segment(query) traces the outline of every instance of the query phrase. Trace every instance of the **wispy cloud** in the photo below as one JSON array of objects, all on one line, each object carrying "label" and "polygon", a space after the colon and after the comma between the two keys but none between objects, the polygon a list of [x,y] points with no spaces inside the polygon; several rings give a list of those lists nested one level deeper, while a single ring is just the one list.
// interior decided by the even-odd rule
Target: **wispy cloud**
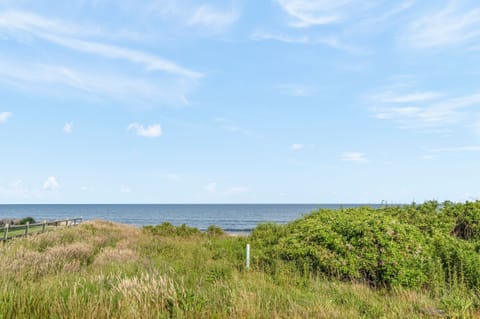
[{"label": "wispy cloud", "polygon": [[82,98],[106,98],[124,102],[134,100],[137,104],[140,100],[149,103],[161,101],[171,103],[188,104],[187,96],[193,84],[189,82],[170,78],[161,79],[157,78],[153,81],[139,77],[119,73],[93,72],[86,70],[80,70],[70,66],[46,64],[32,64],[2,59],[0,63],[0,81],[20,89],[40,94],[69,94],[67,90],[58,90],[58,87],[69,88],[82,93]]},{"label": "wispy cloud", "polygon": [[361,163],[366,163],[370,161],[367,159],[365,154],[360,152],[346,152],[342,154],[341,155],[341,160],[343,161],[347,161]]},{"label": "wispy cloud", "polygon": [[444,92],[426,91],[411,91],[408,86],[395,85],[399,91],[396,91],[389,88],[376,94],[372,94],[367,97],[367,102],[371,111],[377,119],[395,121],[401,128],[412,128],[443,129],[456,124],[463,123],[469,119],[470,108],[480,104],[480,93],[476,93],[467,95],[452,97]]},{"label": "wispy cloud", "polygon": [[296,151],[304,149],[305,145],[304,144],[300,144],[296,143],[297,144],[292,144],[291,147],[292,150]]},{"label": "wispy cloud", "polygon": [[57,180],[55,176],[51,176],[47,178],[43,185],[43,190],[48,191],[55,191],[59,189],[60,185]]},{"label": "wispy cloud", "polygon": [[[55,58],[59,61],[55,65],[50,62],[41,63],[40,58],[33,63],[11,54],[1,58],[0,67],[0,81],[26,90],[35,91],[42,94],[49,91],[60,92],[55,86],[62,85],[91,94],[82,94],[83,97],[95,96],[120,100],[128,96],[139,98],[145,102],[160,102],[188,104],[187,93],[205,74],[190,69],[168,59],[141,50],[135,49],[135,45],[131,43],[123,46],[113,45],[108,43],[109,36],[99,28],[91,28],[45,17],[24,11],[0,12],[0,33],[7,35],[7,41],[17,40],[20,46],[32,46],[31,41],[24,41],[23,38],[32,38],[75,51],[80,56],[74,59],[65,59],[65,52],[60,50],[53,50]],[[118,59],[129,63],[117,65],[116,72],[112,72],[112,68],[106,67],[105,58],[110,63],[115,63]],[[96,69],[94,73],[85,67],[85,63]],[[69,61],[62,64],[62,60]]]},{"label": "wispy cloud", "polygon": [[6,122],[12,115],[12,113],[10,112],[0,112],[0,124],[2,124]]},{"label": "wispy cloud", "polygon": [[201,73],[187,69],[169,60],[144,52],[127,48],[101,43],[79,39],[78,38],[89,34],[80,27],[71,25],[58,20],[53,21],[41,16],[24,12],[8,12],[0,15],[0,27],[15,34],[19,32],[25,32],[53,43],[59,45],[81,52],[93,54],[112,59],[122,59],[134,63],[143,64],[148,71],[161,71],[191,78],[198,78],[202,76]]},{"label": "wispy cloud", "polygon": [[292,19],[290,25],[294,27],[301,28],[309,27],[317,25],[322,25],[334,23],[341,19],[341,13],[337,10],[353,1],[349,0],[338,0],[334,1],[328,0],[275,0],[280,6]]},{"label": "wispy cloud", "polygon": [[172,24],[183,27],[187,27],[189,32],[199,33],[203,35],[214,35],[228,31],[240,18],[240,10],[235,6],[232,0],[228,5],[225,0],[222,6],[211,2],[203,2],[200,4],[195,1],[156,0],[151,3],[148,10],[150,14],[156,15],[169,20]]},{"label": "wispy cloud", "polygon": [[65,134],[69,134],[73,132],[73,122],[68,122],[64,124],[63,131]]},{"label": "wispy cloud", "polygon": [[214,7],[208,4],[204,4],[194,10],[194,11],[188,20],[187,24],[191,26],[198,27],[198,26],[207,28],[210,30],[218,32],[223,32],[236,22],[238,18],[238,13],[233,10],[222,10]]},{"label": "wispy cloud", "polygon": [[116,59],[123,59],[133,63],[138,63],[144,65],[147,71],[162,71],[176,75],[183,76],[195,79],[203,76],[203,74],[198,72],[193,71],[180,66],[175,63],[159,57],[143,52],[111,45],[76,39],[47,35],[40,36],[52,42],[75,50],[98,55],[109,58]]},{"label": "wispy cloud", "polygon": [[276,41],[291,44],[314,45],[320,45],[354,54],[359,54],[361,55],[368,54],[368,51],[358,47],[348,44],[344,42],[337,36],[323,36],[315,37],[307,35],[291,35],[283,33],[276,33],[268,32],[257,30],[250,35],[250,39],[254,41]]},{"label": "wispy cloud", "polygon": [[150,125],[146,127],[138,123],[132,123],[128,126],[127,130],[130,131],[134,131],[136,135],[140,135],[139,136],[151,138],[159,137],[163,134],[160,124],[156,124]]},{"label": "wispy cloud", "polygon": [[480,7],[476,7],[470,8],[460,7],[458,1],[449,1],[447,5],[441,9],[435,12],[428,12],[423,16],[411,22],[408,27],[402,38],[408,42],[411,47],[421,48],[450,47],[448,46],[478,43],[480,39]]}]

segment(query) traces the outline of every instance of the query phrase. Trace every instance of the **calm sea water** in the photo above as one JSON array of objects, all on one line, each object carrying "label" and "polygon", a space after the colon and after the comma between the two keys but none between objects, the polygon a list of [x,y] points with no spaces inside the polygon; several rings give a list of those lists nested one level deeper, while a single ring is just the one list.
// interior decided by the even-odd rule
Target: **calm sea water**
[{"label": "calm sea water", "polygon": [[[51,220],[82,217],[86,220],[100,219],[107,220],[140,226],[159,224],[163,222],[169,222],[175,225],[184,224],[204,230],[210,225],[214,224],[229,232],[250,232],[257,224],[266,222],[287,223],[319,208],[337,209],[341,207],[351,207],[366,206],[359,204],[225,204],[148,204],[142,205],[136,204],[130,205],[102,204],[104,205],[88,204],[86,205],[0,205],[0,218],[22,218],[28,216],[33,217],[37,220]],[[374,207],[379,205],[368,204]]]}]

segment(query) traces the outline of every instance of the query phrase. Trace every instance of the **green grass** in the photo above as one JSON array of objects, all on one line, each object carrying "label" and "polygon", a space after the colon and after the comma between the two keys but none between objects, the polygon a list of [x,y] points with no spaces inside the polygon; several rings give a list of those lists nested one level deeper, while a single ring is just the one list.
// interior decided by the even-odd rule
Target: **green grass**
[{"label": "green grass", "polygon": [[[252,318],[420,318],[441,317],[458,318],[479,316],[478,299],[474,291],[459,284],[435,288],[374,287],[360,280],[342,280],[328,277],[324,274],[299,269],[296,264],[280,259],[272,259],[267,267],[262,261],[265,257],[265,243],[260,243],[259,238],[229,237],[214,229],[207,235],[186,227],[174,227],[170,225],[142,229],[114,223],[97,221],[85,223],[77,227],[50,232],[29,238],[10,241],[0,248],[0,318]],[[244,247],[247,242],[251,242],[252,268],[246,271],[244,264]]]},{"label": "green grass", "polygon": [[[25,233],[26,226],[22,226],[21,228],[14,228],[9,230],[8,235],[9,237],[13,236],[24,235]],[[33,227],[29,227],[29,234],[32,234],[41,232],[43,228],[41,227],[43,226],[31,226]],[[3,232],[2,230],[0,233],[0,236],[2,236]]]}]

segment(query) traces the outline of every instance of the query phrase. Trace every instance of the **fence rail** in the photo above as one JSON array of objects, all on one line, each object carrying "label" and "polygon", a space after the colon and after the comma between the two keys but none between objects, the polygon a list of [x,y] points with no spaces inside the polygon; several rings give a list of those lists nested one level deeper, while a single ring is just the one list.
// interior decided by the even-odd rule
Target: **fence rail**
[{"label": "fence rail", "polygon": [[0,228],[0,242],[4,242],[10,239],[20,237],[27,237],[31,235],[36,234],[43,233],[50,229],[60,227],[70,227],[79,225],[83,222],[83,218],[74,218],[70,219],[50,221],[44,221],[40,223],[27,223],[23,225],[11,225],[7,224]]}]

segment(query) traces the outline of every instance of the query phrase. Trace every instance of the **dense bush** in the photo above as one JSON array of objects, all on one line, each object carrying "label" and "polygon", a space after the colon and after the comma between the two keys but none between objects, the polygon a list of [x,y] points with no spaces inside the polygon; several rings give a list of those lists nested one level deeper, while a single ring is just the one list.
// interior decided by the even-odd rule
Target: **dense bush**
[{"label": "dense bush", "polygon": [[262,268],[274,267],[277,262],[292,264],[300,271],[342,280],[364,281],[372,285],[383,286],[427,287],[460,283],[471,288],[480,288],[480,253],[480,201],[460,204],[446,202],[442,204],[433,201],[418,205],[414,204],[403,206],[387,206],[376,209],[366,207],[334,210],[322,209],[284,226],[268,224],[258,226],[251,235],[255,245],[261,252],[256,259],[257,265]]},{"label": "dense bush", "polygon": [[26,218],[22,218],[19,222],[20,225],[24,225],[28,223],[27,222],[30,224],[32,224],[36,223],[35,219],[32,217],[24,217]]},{"label": "dense bush", "polygon": [[201,234],[199,228],[189,227],[184,224],[180,226],[176,226],[168,222],[163,223],[155,226],[146,226],[142,229],[155,235],[166,236],[179,236],[183,237]]}]

